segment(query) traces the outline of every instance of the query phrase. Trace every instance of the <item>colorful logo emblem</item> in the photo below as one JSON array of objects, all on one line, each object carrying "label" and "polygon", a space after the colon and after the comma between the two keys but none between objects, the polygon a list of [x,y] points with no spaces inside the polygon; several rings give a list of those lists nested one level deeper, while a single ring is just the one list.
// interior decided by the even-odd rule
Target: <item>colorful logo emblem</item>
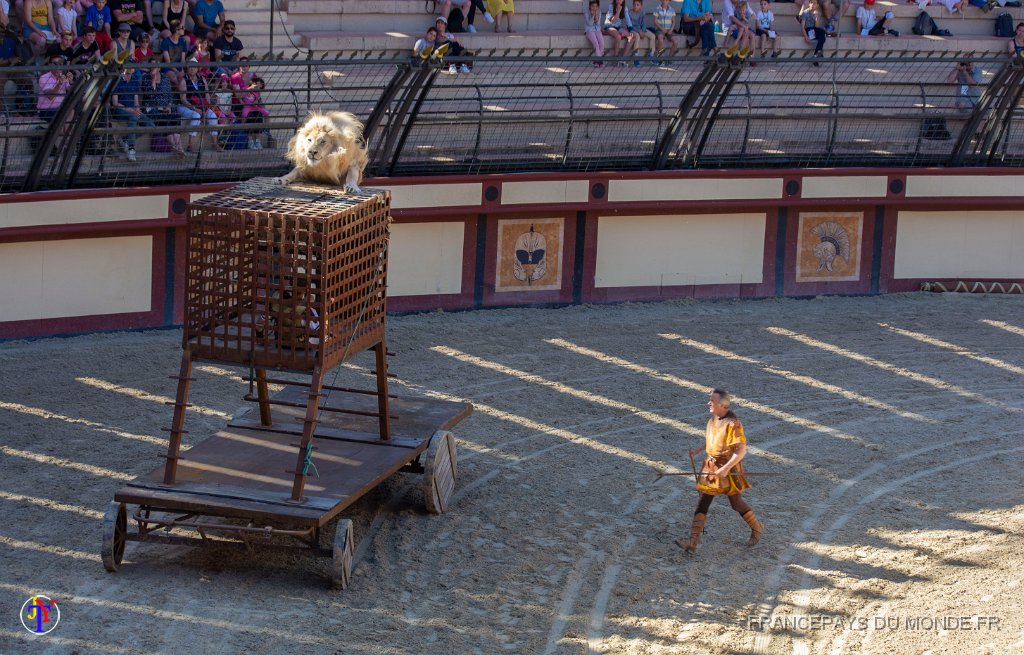
[{"label": "colorful logo emblem", "polygon": [[23,604],[20,615],[21,621],[26,630],[35,634],[47,634],[56,627],[60,619],[60,611],[56,600],[43,595],[37,595],[30,598]]}]

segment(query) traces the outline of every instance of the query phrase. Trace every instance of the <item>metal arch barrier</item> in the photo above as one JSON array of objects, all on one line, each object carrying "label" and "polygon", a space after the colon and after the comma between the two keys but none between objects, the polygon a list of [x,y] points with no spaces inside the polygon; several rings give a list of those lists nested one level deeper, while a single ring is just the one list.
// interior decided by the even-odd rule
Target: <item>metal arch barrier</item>
[{"label": "metal arch barrier", "polygon": [[[1007,62],[995,76],[974,106],[972,112],[949,157],[948,166],[963,166],[969,153],[973,161],[984,159],[991,163],[994,153],[993,130],[997,122],[1006,125],[1012,120],[1015,108],[1020,99],[1024,77],[1024,63],[1018,57]],[[970,153],[972,139],[975,145]]]},{"label": "metal arch barrier", "polygon": [[[862,123],[881,105],[886,81],[863,72],[871,67],[895,70],[904,63],[901,94],[914,87],[921,105],[927,105],[938,88],[946,87],[944,62],[955,58],[929,57],[927,81],[911,81],[919,61],[909,57],[867,57],[833,60],[841,85],[833,77],[827,116],[810,109],[803,112],[798,95],[827,82],[800,68],[808,63],[799,57],[781,61],[779,79],[749,75],[740,82],[722,73],[722,64],[693,58],[676,58],[665,68],[627,77],[619,71],[591,72],[591,57],[558,55],[489,57],[507,80],[499,95],[513,102],[533,96],[549,108],[532,113],[521,108],[499,118],[484,107],[492,90],[478,86],[474,106],[454,109],[456,122],[465,117],[473,133],[456,146],[457,157],[443,160],[411,147],[425,138],[413,124],[442,125],[434,108],[443,101],[407,56],[333,60],[311,54],[296,61],[249,61],[264,78],[284,80],[278,88],[280,102],[270,125],[280,134],[295,127],[304,109],[361,103],[360,115],[368,115],[366,137],[374,158],[369,174],[464,174],[482,170],[550,171],[648,169],[707,166],[746,167],[753,165],[871,165],[902,161],[911,164],[1008,165],[1019,160],[1016,150],[1024,114],[1015,108],[1023,95],[1024,67],[1006,57],[973,59],[988,65],[985,90],[961,131],[956,146],[936,144],[925,153],[919,131],[913,135],[908,128],[925,115],[912,107],[913,99],[905,94],[885,123],[893,125],[893,147],[882,153],[848,149],[853,142],[843,127],[851,119]],[[5,116],[0,121],[0,191],[91,185],[107,186],[228,181],[287,169],[280,151],[243,152],[230,159],[203,152],[168,172],[165,159],[146,158],[140,149],[139,162],[128,166],[105,154],[95,155],[89,145],[94,136],[119,136],[130,131],[85,120],[75,125],[78,137],[66,142],[53,133],[50,142],[65,146],[57,162],[47,162],[45,144],[29,163],[26,149],[12,148],[13,139],[27,139],[31,134]],[[506,126],[502,139],[527,136],[541,124],[553,135],[539,152],[524,148],[522,157],[502,158],[488,137],[488,126]],[[637,122],[636,130],[651,145],[626,153],[613,151],[611,122],[618,117]],[[807,121],[829,120],[829,148],[799,132]],[[343,86],[313,72],[313,66],[350,66]],[[762,124],[772,135],[790,142],[781,153],[751,137]],[[522,81],[517,76],[525,72],[536,73],[552,63],[565,69],[555,83],[549,73]],[[715,128],[728,125],[729,143],[741,142],[727,151],[719,149]],[[103,105],[104,87],[98,84],[88,95],[88,105]],[[964,114],[928,107],[934,115],[964,121]],[[849,86],[872,89],[861,103]],[[167,129],[136,127],[130,132],[156,134]],[[602,102],[619,106],[615,111],[589,108]],[[218,128],[203,124],[197,131],[209,132]],[[732,93],[739,93],[737,104],[727,102]],[[772,96],[783,101],[774,112]]]}]

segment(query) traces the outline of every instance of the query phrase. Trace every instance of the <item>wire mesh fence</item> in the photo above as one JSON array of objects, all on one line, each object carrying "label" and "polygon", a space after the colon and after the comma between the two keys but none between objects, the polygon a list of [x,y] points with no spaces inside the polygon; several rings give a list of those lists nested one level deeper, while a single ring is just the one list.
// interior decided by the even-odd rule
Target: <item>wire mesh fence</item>
[{"label": "wire mesh fence", "polygon": [[[1024,122],[1019,104],[1024,70],[1017,60],[949,53],[924,56],[838,55],[815,60],[796,52],[765,60],[678,58],[655,64],[641,58],[597,61],[580,53],[495,53],[439,62],[412,60],[404,56],[335,54],[288,61],[266,59],[240,62],[237,68],[220,69],[208,63],[152,72],[158,65],[2,69],[8,82],[0,118],[0,191],[231,181],[285,173],[291,167],[284,157],[289,139],[311,111],[349,110],[367,123],[368,174],[399,176],[499,172],[839,166],[1020,165],[1024,162]],[[40,88],[51,87],[55,75],[66,81],[62,112],[38,112]],[[458,72],[464,62],[472,72]]]}]

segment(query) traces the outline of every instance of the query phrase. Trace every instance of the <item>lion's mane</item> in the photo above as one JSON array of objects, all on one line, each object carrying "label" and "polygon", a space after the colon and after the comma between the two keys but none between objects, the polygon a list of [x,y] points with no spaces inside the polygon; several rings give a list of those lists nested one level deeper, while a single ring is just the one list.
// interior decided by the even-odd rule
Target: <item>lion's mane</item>
[{"label": "lion's mane", "polygon": [[[363,126],[355,115],[347,112],[312,113],[305,124],[293,136],[288,146],[287,158],[294,164],[298,179],[326,184],[343,185],[349,172],[353,168],[358,171],[358,185],[362,180],[363,172],[367,164],[367,152],[360,144]],[[327,150],[318,161],[310,162],[308,156],[311,149],[320,139],[323,135]]]}]

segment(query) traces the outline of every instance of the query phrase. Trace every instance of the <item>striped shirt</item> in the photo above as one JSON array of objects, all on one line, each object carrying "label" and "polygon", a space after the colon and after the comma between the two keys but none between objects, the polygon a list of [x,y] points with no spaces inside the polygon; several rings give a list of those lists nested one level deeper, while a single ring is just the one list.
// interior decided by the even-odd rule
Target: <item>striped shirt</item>
[{"label": "striped shirt", "polygon": [[672,29],[674,21],[675,13],[671,7],[666,8],[660,7],[653,12],[654,22],[657,29],[666,32]]}]

